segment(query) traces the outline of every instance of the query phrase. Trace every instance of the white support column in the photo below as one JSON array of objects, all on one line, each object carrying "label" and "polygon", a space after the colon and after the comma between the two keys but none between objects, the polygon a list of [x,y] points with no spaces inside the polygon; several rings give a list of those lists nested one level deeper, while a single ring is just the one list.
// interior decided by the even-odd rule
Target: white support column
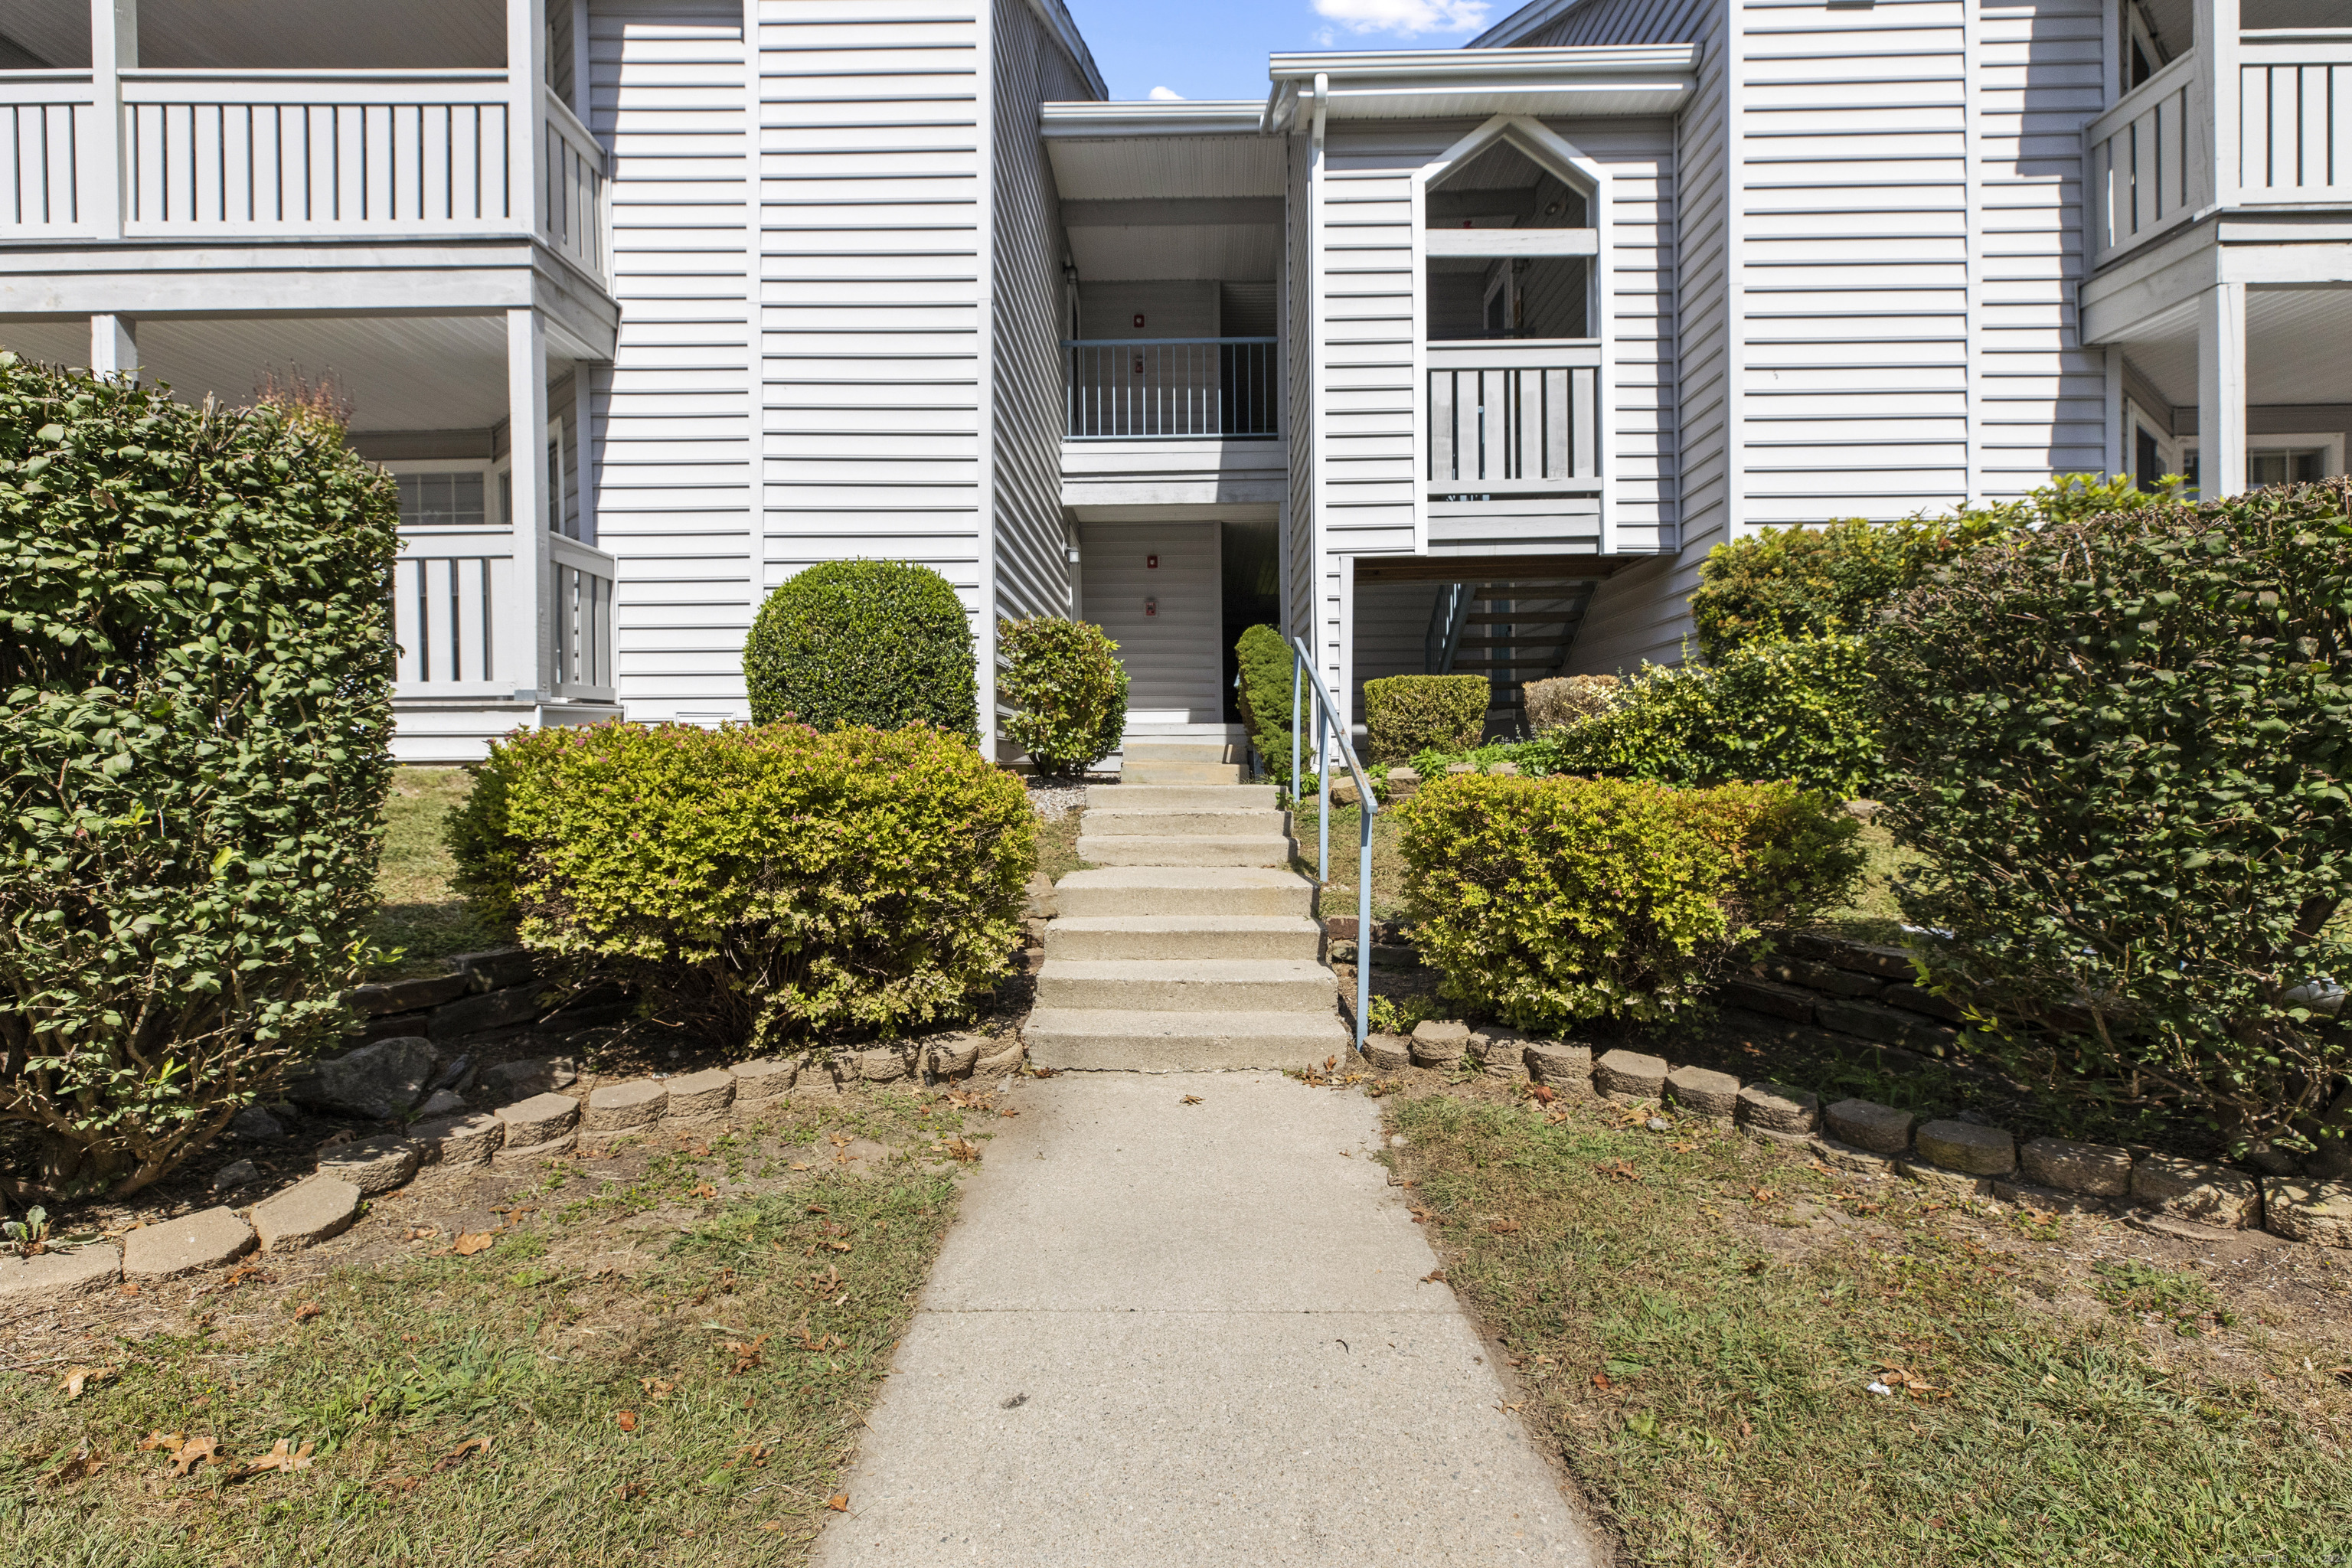
[{"label": "white support column", "polygon": [[544,104],[547,72],[546,0],[506,0],[508,46],[509,217],[533,234],[542,234],[547,205],[547,162],[544,153],[546,132]]},{"label": "white support column", "polygon": [[2191,135],[2209,126],[2211,138],[2212,205],[2225,209],[2237,205],[2242,172],[2241,146],[2242,137],[2241,22],[2239,0],[2195,0],[2193,36],[2196,79],[2210,113],[2189,121]]},{"label": "white support column", "polygon": [[100,314],[90,317],[90,367],[93,374],[101,376],[126,376],[135,383],[139,378],[140,362],[135,335],[135,324],[131,318],[116,314]]},{"label": "white support column", "polygon": [[584,362],[574,362],[572,375],[575,432],[573,445],[577,501],[578,537],[583,543],[594,544],[597,537],[593,429],[594,367]]},{"label": "white support column", "polygon": [[2130,446],[2124,431],[2123,351],[2121,346],[2110,344],[2104,350],[2105,372],[2105,433],[2103,442],[2103,476],[2110,478],[2131,471],[2132,457]]},{"label": "white support column", "polygon": [[589,126],[593,99],[591,89],[592,61],[589,34],[590,28],[589,0],[570,0],[572,81],[572,109],[583,126]]},{"label": "white support column", "polygon": [[2200,299],[2198,331],[2200,486],[2202,497],[2211,500],[2236,494],[2245,489],[2247,468],[2247,422],[2245,391],[2245,284],[2222,281],[2210,287]]},{"label": "white support column", "polygon": [[120,238],[123,232],[126,179],[121,72],[138,67],[137,0],[90,0],[93,96],[90,148],[82,170],[81,204],[98,238]]},{"label": "white support column", "polygon": [[510,595],[498,615],[499,668],[512,678],[517,701],[544,702],[553,696],[551,613],[552,572],[547,521],[551,513],[545,435],[549,421],[545,325],[534,308],[519,308],[507,310],[512,551]]}]

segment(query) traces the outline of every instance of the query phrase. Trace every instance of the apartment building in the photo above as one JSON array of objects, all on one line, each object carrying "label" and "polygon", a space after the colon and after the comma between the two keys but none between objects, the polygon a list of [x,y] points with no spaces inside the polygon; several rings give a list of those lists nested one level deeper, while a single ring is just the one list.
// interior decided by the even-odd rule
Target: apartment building
[{"label": "apartment building", "polygon": [[400,754],[460,761],[516,724],[745,717],[739,649],[760,598],[811,562],[868,555],[931,564],[965,596],[992,694],[997,616],[1079,613],[1121,642],[1137,735],[1233,736],[1231,641],[1257,620],[1300,637],[1335,687],[1423,669],[1489,673],[1506,728],[1525,679],[1678,658],[1696,563],[1712,545],[1759,529],[2012,496],[2059,471],[2196,472],[2213,489],[2342,472],[2352,397],[2336,296],[2352,270],[2352,6],[2328,0],[1537,0],[1463,49],[1276,55],[1263,101],[1113,102],[1059,0],[0,0],[0,346],[243,401],[268,378],[330,377],[351,405],[353,445],[400,477]]}]

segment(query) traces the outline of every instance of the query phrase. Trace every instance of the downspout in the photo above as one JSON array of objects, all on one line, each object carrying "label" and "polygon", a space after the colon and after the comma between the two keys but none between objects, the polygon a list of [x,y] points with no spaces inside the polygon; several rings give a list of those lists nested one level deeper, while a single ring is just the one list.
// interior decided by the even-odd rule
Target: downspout
[{"label": "downspout", "polygon": [[1307,363],[1310,405],[1311,538],[1314,581],[1309,584],[1310,612],[1315,623],[1314,644],[1319,656],[1336,664],[1336,642],[1327,643],[1322,631],[1325,585],[1329,568],[1327,563],[1327,403],[1323,378],[1325,260],[1324,256],[1324,195],[1328,74],[1317,72],[1311,89],[1309,209],[1308,341]]}]

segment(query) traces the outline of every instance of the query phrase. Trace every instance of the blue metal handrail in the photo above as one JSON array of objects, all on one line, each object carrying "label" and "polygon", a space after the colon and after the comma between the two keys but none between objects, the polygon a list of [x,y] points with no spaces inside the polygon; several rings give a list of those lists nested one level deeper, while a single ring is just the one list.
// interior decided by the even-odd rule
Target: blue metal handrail
[{"label": "blue metal handrail", "polygon": [[1371,942],[1372,823],[1379,810],[1370,781],[1355,755],[1348,735],[1348,719],[1339,710],[1324,684],[1303,639],[1293,637],[1294,673],[1292,714],[1293,758],[1290,799],[1296,805],[1300,786],[1302,695],[1312,694],[1318,734],[1316,753],[1319,784],[1318,888],[1318,912],[1321,886],[1327,884],[1329,861],[1330,743],[1337,741],[1339,755],[1355,780],[1360,798],[1359,910],[1356,949],[1357,989],[1354,1049],[1362,1056],[1369,1027],[1369,984]]}]

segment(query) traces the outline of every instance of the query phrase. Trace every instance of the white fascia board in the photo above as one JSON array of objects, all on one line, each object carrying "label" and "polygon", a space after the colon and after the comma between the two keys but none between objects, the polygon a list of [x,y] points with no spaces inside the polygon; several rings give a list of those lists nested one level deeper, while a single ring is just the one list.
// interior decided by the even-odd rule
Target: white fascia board
[{"label": "white fascia board", "polygon": [[1049,139],[1157,136],[1187,137],[1257,134],[1264,105],[1255,100],[1130,100],[1115,102],[1051,101],[1040,105],[1040,133]]}]

